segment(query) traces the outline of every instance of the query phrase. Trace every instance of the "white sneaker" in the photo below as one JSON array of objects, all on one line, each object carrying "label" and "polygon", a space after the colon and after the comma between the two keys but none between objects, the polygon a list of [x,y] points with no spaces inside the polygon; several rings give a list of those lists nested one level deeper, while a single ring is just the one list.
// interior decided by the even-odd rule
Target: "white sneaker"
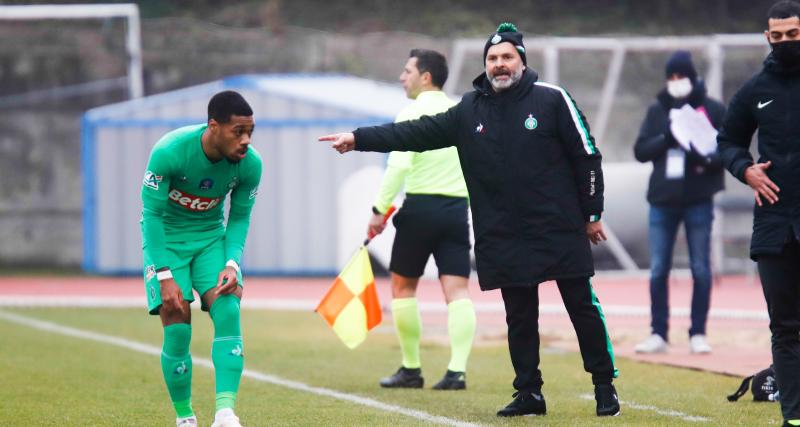
[{"label": "white sneaker", "polygon": [[240,423],[238,418],[231,409],[222,409],[216,413],[214,422],[211,427],[242,427]]},{"label": "white sneaker", "polygon": [[230,416],[219,420],[215,420],[211,427],[242,427],[239,421],[239,418],[235,416]]},{"label": "white sneaker", "polygon": [[636,353],[663,353],[667,352],[668,346],[667,342],[658,334],[651,334],[647,339],[640,343],[636,345],[634,349]]},{"label": "white sneaker", "polygon": [[196,427],[198,426],[198,422],[196,416],[190,416],[192,417],[180,418],[176,419],[176,426],[179,427]]},{"label": "white sneaker", "polygon": [[690,351],[691,353],[702,354],[706,354],[711,353],[712,349],[708,343],[706,339],[705,335],[697,334],[690,337],[689,343]]}]

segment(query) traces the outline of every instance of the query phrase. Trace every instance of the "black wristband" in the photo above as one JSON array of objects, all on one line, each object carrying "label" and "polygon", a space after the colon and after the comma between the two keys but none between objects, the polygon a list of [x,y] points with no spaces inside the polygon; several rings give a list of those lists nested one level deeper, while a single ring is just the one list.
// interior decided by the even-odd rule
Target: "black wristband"
[{"label": "black wristband", "polygon": [[380,215],[384,215],[374,206],[371,207],[373,214]]}]

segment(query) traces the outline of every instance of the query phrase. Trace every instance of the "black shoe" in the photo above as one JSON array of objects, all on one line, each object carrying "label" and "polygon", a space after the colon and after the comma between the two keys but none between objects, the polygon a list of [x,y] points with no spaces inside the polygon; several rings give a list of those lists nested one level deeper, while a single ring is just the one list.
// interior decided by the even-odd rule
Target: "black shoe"
[{"label": "black shoe", "polygon": [[543,395],[540,393],[521,391],[513,393],[514,400],[503,409],[497,412],[497,416],[503,417],[507,417],[529,415],[546,415],[546,404]]},{"label": "black shoe", "polygon": [[620,406],[616,390],[612,384],[608,383],[609,384],[599,384],[595,385],[595,399],[597,403],[596,410],[597,416],[617,416],[620,412]]},{"label": "black shoe", "polygon": [[464,372],[460,372],[448,370],[447,371],[443,378],[436,384],[431,389],[438,390],[462,390],[466,389],[465,374]]},{"label": "black shoe", "polygon": [[417,368],[411,369],[403,367],[400,367],[397,372],[389,377],[383,378],[379,381],[381,387],[388,388],[422,388],[424,384],[424,379],[421,375],[421,369]]}]

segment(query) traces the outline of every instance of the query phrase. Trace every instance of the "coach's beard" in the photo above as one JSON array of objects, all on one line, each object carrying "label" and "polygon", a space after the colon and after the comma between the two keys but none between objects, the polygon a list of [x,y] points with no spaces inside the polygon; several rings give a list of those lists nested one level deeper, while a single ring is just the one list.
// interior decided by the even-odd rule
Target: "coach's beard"
[{"label": "coach's beard", "polygon": [[[512,72],[506,69],[505,69],[494,74],[489,78],[490,83],[495,92],[499,92],[507,89],[513,86],[520,81],[523,71],[523,67],[520,67]],[[499,76],[508,76],[508,78],[503,80],[498,79]]]}]

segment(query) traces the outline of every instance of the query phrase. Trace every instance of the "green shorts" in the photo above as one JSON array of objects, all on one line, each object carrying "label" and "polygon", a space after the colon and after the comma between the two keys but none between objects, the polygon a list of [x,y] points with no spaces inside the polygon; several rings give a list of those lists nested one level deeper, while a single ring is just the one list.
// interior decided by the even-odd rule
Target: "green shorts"
[{"label": "green shorts", "polygon": [[[224,236],[201,240],[167,243],[167,251],[169,258],[167,264],[170,268],[174,279],[182,291],[184,300],[191,302],[195,299],[192,289],[200,296],[216,286],[219,274],[225,267],[227,260],[225,254]],[[155,266],[146,245],[143,249],[144,270],[143,271],[149,314],[158,315],[161,304],[160,283],[156,277]],[[237,276],[239,286],[244,285],[240,272]],[[201,303],[202,310],[206,311],[210,308]]]}]

